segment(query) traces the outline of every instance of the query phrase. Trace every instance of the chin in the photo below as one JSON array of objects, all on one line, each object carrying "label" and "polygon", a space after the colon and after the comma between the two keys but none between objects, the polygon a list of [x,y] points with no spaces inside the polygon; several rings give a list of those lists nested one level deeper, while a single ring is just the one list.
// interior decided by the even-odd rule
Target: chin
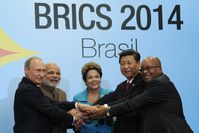
[{"label": "chin", "polygon": [[89,88],[92,90],[99,90],[99,87],[92,87],[94,88]]},{"label": "chin", "polygon": [[42,83],[42,81],[39,81],[35,82],[36,85],[38,85]]},{"label": "chin", "polygon": [[152,79],[146,78],[144,78],[145,83],[146,82],[148,82]]},{"label": "chin", "polygon": [[50,87],[55,88],[57,87],[57,84],[49,84]]}]

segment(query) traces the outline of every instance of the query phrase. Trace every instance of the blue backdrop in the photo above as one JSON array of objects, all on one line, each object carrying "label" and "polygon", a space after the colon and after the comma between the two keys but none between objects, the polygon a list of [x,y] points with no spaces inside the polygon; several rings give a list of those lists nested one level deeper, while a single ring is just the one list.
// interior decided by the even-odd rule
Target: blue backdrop
[{"label": "blue backdrop", "polygon": [[0,96],[0,133],[11,133],[14,124],[13,115],[13,100],[15,91],[19,82],[24,74],[23,68],[24,62],[29,56],[36,56],[40,57],[46,62],[55,62],[61,67],[62,79],[60,87],[67,92],[68,100],[72,100],[73,96],[84,89],[86,89],[81,77],[81,68],[87,61],[94,61],[100,64],[103,70],[103,78],[102,87],[114,90],[117,84],[125,79],[120,72],[118,60],[118,54],[123,49],[130,48],[137,49],[141,54],[143,58],[151,55],[160,57],[163,67],[164,72],[169,76],[176,86],[182,98],[184,112],[187,120],[194,132],[198,133],[199,131],[197,124],[199,117],[198,113],[199,109],[197,105],[199,89],[197,82],[199,64],[197,60],[198,55],[197,37],[199,33],[198,23],[199,25],[198,6],[199,2],[194,0],[184,1],[179,0],[171,1],[128,0],[119,2],[103,0],[99,2],[89,0],[85,1],[47,0],[2,0],[0,11],[0,79],[1,83]]}]

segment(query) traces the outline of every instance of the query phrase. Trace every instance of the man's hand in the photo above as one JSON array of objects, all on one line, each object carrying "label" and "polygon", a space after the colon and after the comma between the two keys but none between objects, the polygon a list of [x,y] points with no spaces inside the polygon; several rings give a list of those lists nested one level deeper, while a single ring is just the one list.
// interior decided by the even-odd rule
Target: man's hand
[{"label": "man's hand", "polygon": [[85,112],[88,111],[91,106],[86,104],[82,104],[78,102],[77,103],[77,109],[81,111],[81,112]]},{"label": "man's hand", "polygon": [[72,109],[67,112],[67,113],[71,114],[71,115],[76,117],[77,118],[82,118],[83,114],[83,113],[76,109]]},{"label": "man's hand", "polygon": [[81,111],[84,115],[84,116],[89,118],[90,119],[98,119],[103,117],[106,116],[108,111],[109,111],[109,107],[108,106],[100,105],[92,106],[84,104],[78,103],[77,104],[77,109]]},{"label": "man's hand", "polygon": [[109,110],[109,107],[106,107],[102,105],[98,105],[91,107],[91,108],[88,112],[87,110],[87,114],[90,119],[98,119],[103,117],[106,116]]},{"label": "man's hand", "polygon": [[75,130],[80,130],[81,126],[85,124],[83,120],[80,118],[76,118],[75,116],[75,119],[73,123]]}]

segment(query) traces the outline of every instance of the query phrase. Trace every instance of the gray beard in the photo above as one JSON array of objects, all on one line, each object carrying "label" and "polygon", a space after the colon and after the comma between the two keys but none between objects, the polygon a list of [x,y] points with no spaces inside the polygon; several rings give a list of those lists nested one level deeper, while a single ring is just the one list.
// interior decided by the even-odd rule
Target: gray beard
[{"label": "gray beard", "polygon": [[55,84],[53,84],[46,80],[43,81],[44,85],[45,85],[50,88],[56,88],[57,87],[59,83]]}]

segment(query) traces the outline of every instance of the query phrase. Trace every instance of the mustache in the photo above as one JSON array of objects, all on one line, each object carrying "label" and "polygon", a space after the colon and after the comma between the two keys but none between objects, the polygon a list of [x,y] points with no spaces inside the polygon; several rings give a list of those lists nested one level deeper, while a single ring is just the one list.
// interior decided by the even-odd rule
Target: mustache
[{"label": "mustache", "polygon": [[60,81],[60,78],[50,78],[50,80]]}]

